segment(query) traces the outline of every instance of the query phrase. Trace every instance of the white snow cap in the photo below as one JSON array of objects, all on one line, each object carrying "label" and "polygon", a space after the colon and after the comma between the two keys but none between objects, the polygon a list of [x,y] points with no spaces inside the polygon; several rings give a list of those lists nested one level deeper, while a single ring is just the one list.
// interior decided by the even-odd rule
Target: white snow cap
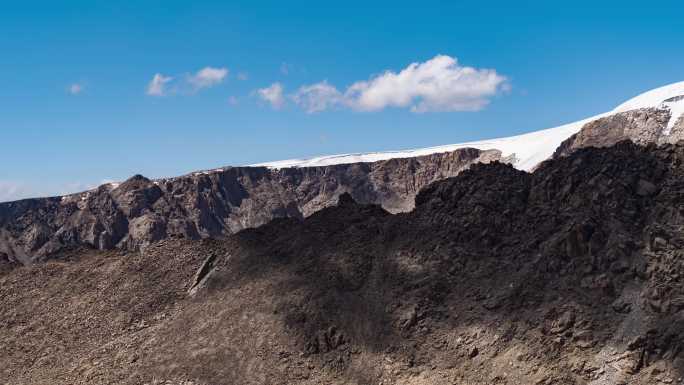
[{"label": "white snow cap", "polygon": [[680,82],[649,91],[627,101],[612,111],[601,114],[573,123],[516,136],[410,150],[322,156],[308,159],[294,159],[254,164],[250,166],[261,166],[276,169],[294,167],[312,167],[362,162],[372,162],[396,158],[404,158],[428,155],[436,153],[448,152],[467,147],[483,150],[496,149],[501,151],[503,157],[511,156],[515,159],[512,164],[516,168],[527,171],[531,170],[541,162],[551,157],[554,152],[561,142],[579,131],[585,124],[602,117],[631,110],[650,107],[670,109],[672,115],[665,134],[669,134],[670,130],[680,116],[684,115],[684,82]]},{"label": "white snow cap", "polygon": [[621,104],[613,110],[614,113],[623,112],[636,109],[653,107],[657,107],[664,103],[667,99],[675,99],[679,96],[682,96],[684,101],[684,81],[676,83],[651,90],[633,98]]}]

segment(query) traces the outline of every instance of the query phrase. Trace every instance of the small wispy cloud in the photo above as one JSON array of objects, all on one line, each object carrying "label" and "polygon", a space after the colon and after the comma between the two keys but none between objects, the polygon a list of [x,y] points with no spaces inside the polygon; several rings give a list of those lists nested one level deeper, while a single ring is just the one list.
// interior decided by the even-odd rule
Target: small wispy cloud
[{"label": "small wispy cloud", "polygon": [[206,67],[193,74],[188,77],[188,82],[197,90],[212,87],[221,83],[225,79],[229,72],[227,68],[222,68]]},{"label": "small wispy cloud", "polygon": [[301,87],[295,93],[290,96],[294,102],[308,113],[313,113],[323,111],[327,109],[345,104],[344,95],[339,92],[336,88],[327,83],[327,81],[323,81],[315,84]]},{"label": "small wispy cloud", "polygon": [[173,80],[173,78],[169,76],[165,76],[160,73],[156,73],[153,78],[148,84],[146,93],[151,96],[162,96],[166,95],[167,90],[166,89],[167,84]]},{"label": "small wispy cloud", "polygon": [[237,77],[237,79],[241,81],[245,81],[249,79],[249,76],[247,72],[239,72],[236,77]]},{"label": "small wispy cloud", "polygon": [[228,77],[229,70],[223,67],[219,68],[207,66],[194,73],[175,76],[167,76],[157,72],[148,84],[146,94],[153,96],[164,96],[170,94],[192,94],[200,90],[216,86],[224,81]]},{"label": "small wispy cloud", "polygon": [[72,95],[77,95],[83,92],[85,88],[84,84],[78,83],[73,83],[67,87],[67,92]]},{"label": "small wispy cloud", "polygon": [[239,104],[239,99],[235,96],[230,96],[228,99],[228,104],[231,106],[235,106]]},{"label": "small wispy cloud", "polygon": [[284,89],[281,83],[277,82],[268,87],[259,89],[255,92],[260,98],[270,104],[273,109],[279,109],[284,106],[285,102],[285,98],[283,93]]}]

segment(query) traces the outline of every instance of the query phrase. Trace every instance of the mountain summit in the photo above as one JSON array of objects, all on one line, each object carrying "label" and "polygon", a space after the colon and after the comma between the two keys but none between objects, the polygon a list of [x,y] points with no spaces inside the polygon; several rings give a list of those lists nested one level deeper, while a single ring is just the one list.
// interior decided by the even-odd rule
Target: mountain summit
[{"label": "mountain summit", "polygon": [[107,184],[86,192],[53,198],[32,199],[0,204],[0,257],[25,264],[50,257],[72,247],[85,246],[103,250],[112,249],[140,250],[159,240],[174,237],[193,239],[224,237],[244,229],[260,226],[275,218],[288,217],[302,219],[323,208],[335,205],[340,194],[347,193],[358,203],[377,204],[392,213],[411,211],[414,207],[414,198],[419,191],[433,182],[455,176],[477,163],[503,162],[523,171],[532,171],[546,159],[564,157],[581,148],[610,146],[627,139],[641,145],[673,143],[684,138],[684,81],[645,93],[622,104],[612,111],[574,123],[512,137],[406,151],[343,155],[275,162],[243,167],[229,167],[192,173],[181,177],[153,180],[138,175],[123,183]]}]

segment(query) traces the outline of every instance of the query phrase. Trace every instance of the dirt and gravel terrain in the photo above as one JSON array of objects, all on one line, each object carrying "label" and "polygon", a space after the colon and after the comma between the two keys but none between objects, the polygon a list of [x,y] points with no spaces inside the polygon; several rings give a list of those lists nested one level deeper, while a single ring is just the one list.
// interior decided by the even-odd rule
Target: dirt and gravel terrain
[{"label": "dirt and gravel terrain", "polygon": [[474,165],[456,177],[432,183],[417,195],[413,212],[391,214],[378,205],[356,203],[348,193],[340,196],[339,203],[304,218],[281,218],[222,239],[197,240],[168,237],[139,251],[79,249],[63,250],[43,263],[24,266],[0,254],[0,384],[182,384],[186,385],[263,384],[683,384],[684,373],[684,143],[641,146],[622,141],[612,147],[579,149],[567,156],[545,162],[530,174],[498,162]]}]

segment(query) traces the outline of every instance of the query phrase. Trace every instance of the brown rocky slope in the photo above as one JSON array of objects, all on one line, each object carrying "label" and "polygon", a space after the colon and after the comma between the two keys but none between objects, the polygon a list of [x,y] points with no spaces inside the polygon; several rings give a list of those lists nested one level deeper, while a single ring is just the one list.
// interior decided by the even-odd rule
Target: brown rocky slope
[{"label": "brown rocky slope", "polygon": [[499,163],[476,165],[454,178],[436,182],[419,193],[414,211],[393,215],[375,205],[361,205],[342,194],[339,205],[321,210],[305,219],[277,219],[262,227],[246,230],[222,240],[164,240],[140,252],[79,250],[63,252],[60,258],[41,264],[9,268],[0,277],[0,384],[608,384],[682,383],[684,366],[684,144],[640,147],[626,141],[606,149],[584,148],[566,157],[543,163],[532,175]]}]

